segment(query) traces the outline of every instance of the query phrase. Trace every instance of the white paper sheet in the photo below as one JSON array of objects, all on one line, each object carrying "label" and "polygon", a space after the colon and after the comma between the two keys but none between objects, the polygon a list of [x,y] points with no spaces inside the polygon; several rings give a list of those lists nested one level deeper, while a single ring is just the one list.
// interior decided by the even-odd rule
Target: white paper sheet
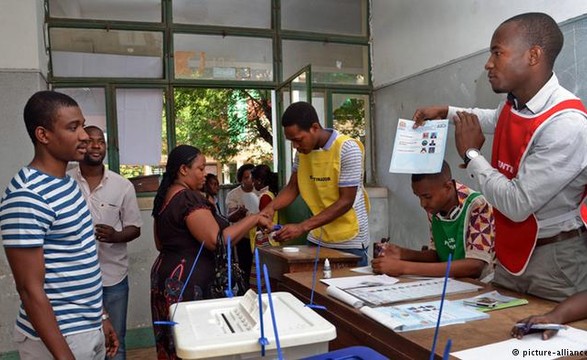
[{"label": "white paper sheet", "polygon": [[329,286],[327,289],[327,294],[347,304],[356,308],[360,308],[365,305],[362,301],[340,289],[335,286]]},{"label": "white paper sheet", "polygon": [[[425,280],[386,285],[349,288],[344,289],[350,294],[373,306],[377,306],[389,304],[397,302],[417,300],[432,297],[439,297],[443,293],[444,283],[444,278],[440,278],[432,280]],[[457,293],[478,291],[482,287],[477,285],[449,278],[446,287],[446,294],[453,294]]]},{"label": "white paper sheet", "polygon": [[426,121],[423,126],[413,129],[414,121],[399,118],[389,171],[391,173],[406,173],[410,174],[433,173],[438,173],[441,169],[446,146],[448,126],[448,120],[436,120]]},{"label": "white paper sheet", "polygon": [[368,266],[359,267],[351,268],[350,270],[354,272],[365,274],[374,274],[372,267],[370,265]]},{"label": "white paper sheet", "polygon": [[565,330],[561,330],[552,338],[546,341],[542,340],[539,333],[527,335],[522,340],[512,339],[479,347],[451,353],[451,355],[463,360],[476,360],[488,358],[489,353],[491,359],[508,360],[518,360],[522,359],[527,360],[538,359],[543,360],[554,359],[565,356],[577,356],[577,358],[583,358],[587,357],[587,331],[569,327]]},{"label": "white paper sheet", "polygon": [[340,289],[345,289],[361,287],[381,286],[388,285],[392,285],[398,282],[399,280],[393,277],[385,275],[365,275],[361,276],[354,276],[344,277],[325,279],[321,279],[320,281],[330,286],[334,286]]}]

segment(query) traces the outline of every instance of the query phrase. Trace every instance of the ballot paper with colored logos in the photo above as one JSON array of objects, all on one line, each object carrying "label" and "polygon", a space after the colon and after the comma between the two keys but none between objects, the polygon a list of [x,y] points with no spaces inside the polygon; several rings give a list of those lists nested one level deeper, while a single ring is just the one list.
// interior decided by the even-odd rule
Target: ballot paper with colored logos
[{"label": "ballot paper with colored logos", "polygon": [[431,120],[427,121],[421,126],[415,129],[413,127],[416,122],[399,118],[389,171],[391,173],[402,173],[415,174],[436,173],[440,172],[444,158],[447,139],[448,127],[448,120]]},{"label": "ballot paper with colored logos", "polygon": [[[359,311],[379,322],[389,328],[397,332],[416,330],[434,327],[437,321],[440,309],[440,301],[431,301],[433,302],[415,303],[392,306],[373,307],[363,306]],[[467,307],[461,303],[445,300],[439,326],[442,326],[476,320],[489,318],[488,314]]]}]

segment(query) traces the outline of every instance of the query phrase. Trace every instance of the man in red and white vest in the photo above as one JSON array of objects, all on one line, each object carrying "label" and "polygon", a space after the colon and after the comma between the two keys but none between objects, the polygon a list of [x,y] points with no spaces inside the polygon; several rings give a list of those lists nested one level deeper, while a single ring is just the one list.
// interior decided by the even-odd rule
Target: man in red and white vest
[{"label": "man in red and white vest", "polygon": [[[456,146],[465,163],[467,173],[477,184],[481,192],[494,207],[496,232],[495,249],[498,260],[494,282],[504,287],[556,301],[560,301],[587,288],[587,236],[580,209],[585,193],[587,181],[587,115],[584,106],[578,98],[560,85],[553,71],[553,65],[563,45],[563,35],[555,21],[548,15],[540,13],[526,13],[511,18],[502,23],[493,34],[490,49],[491,54],[485,66],[492,89],[497,93],[507,93],[507,99],[494,110],[460,108],[441,106],[418,109],[413,117],[420,125],[425,119],[446,118],[454,120]],[[490,163],[480,151],[485,139],[483,133],[495,133]]]}]

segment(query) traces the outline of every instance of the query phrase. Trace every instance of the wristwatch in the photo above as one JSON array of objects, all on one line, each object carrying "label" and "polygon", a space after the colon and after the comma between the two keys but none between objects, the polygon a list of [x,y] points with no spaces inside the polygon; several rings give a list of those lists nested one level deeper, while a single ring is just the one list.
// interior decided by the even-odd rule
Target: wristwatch
[{"label": "wristwatch", "polygon": [[110,318],[108,313],[103,313],[101,316],[101,320],[104,321],[109,319]]},{"label": "wristwatch", "polygon": [[480,151],[478,149],[472,148],[468,148],[470,149],[467,149],[463,158],[465,166],[467,166],[469,162],[480,155],[481,155]]}]

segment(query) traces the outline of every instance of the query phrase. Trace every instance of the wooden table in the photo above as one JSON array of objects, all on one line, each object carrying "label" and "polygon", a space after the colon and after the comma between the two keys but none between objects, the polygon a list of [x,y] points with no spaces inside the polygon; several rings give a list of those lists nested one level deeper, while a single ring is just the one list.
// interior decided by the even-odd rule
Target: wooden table
[{"label": "wooden table", "polygon": [[[272,282],[272,288],[278,288],[283,279],[283,275],[289,273],[308,272],[312,272],[314,268],[314,263],[316,256],[316,246],[299,245],[297,246],[286,246],[286,248],[297,248],[299,252],[284,252],[282,247],[265,247],[259,248],[259,254],[260,262],[267,265],[269,275]],[[330,248],[320,247],[318,266],[318,270],[319,277],[321,277],[324,260],[328,258],[331,265],[331,270],[346,268],[356,267],[360,257],[349,253]]]},{"label": "wooden table", "polygon": [[[434,329],[428,329],[399,333],[393,331],[348,305],[326,294],[326,286],[317,280],[314,295],[314,303],[325,306],[328,310],[317,310],[319,314],[336,326],[337,330],[337,338],[330,342],[330,350],[357,345],[367,346],[393,359],[428,359],[434,335]],[[553,308],[556,303],[527,295],[523,295],[504,289],[498,289],[501,294],[529,299],[529,304],[490,312],[490,318],[466,323],[440,327],[436,351],[436,358],[441,360],[444,346],[449,338],[452,339],[452,352],[463,350],[509,339],[512,325],[517,321],[528,316],[543,313]],[[302,301],[309,302],[312,280],[311,273],[298,273],[285,274],[279,290],[291,292]],[[495,289],[488,285],[484,290],[477,293],[468,293],[449,295],[447,299],[456,299],[469,297]],[[360,275],[346,269],[333,270],[333,277]],[[569,324],[574,327],[587,330],[587,320]]]}]

